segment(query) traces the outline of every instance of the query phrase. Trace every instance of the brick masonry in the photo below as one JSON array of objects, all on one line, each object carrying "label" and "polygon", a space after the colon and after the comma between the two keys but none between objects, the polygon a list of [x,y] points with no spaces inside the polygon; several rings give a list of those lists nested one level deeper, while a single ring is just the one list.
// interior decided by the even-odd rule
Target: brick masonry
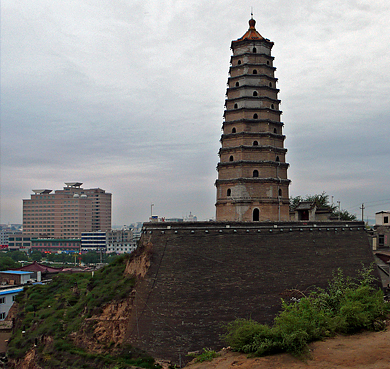
[{"label": "brick masonry", "polygon": [[188,361],[185,356],[188,352],[205,348],[219,349],[224,346],[219,336],[223,333],[223,325],[237,318],[251,318],[262,323],[271,323],[280,308],[281,293],[287,289],[310,290],[314,286],[325,287],[333,272],[341,267],[346,275],[354,276],[363,264],[368,265],[374,261],[366,233],[362,222],[312,223],[246,223],[199,222],[195,223],[145,223],[140,251],[149,243],[152,264],[144,278],[140,279],[136,288],[135,303],[129,325],[127,339],[133,345],[144,349],[155,357],[169,359],[176,363]]}]

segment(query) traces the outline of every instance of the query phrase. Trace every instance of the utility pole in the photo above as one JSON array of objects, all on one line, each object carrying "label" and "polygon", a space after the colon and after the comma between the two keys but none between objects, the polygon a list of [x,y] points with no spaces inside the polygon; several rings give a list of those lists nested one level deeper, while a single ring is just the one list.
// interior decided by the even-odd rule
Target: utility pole
[{"label": "utility pole", "polygon": [[364,212],[365,206],[364,208],[364,203],[362,203],[362,205],[360,209],[362,210],[362,221],[364,221]]}]

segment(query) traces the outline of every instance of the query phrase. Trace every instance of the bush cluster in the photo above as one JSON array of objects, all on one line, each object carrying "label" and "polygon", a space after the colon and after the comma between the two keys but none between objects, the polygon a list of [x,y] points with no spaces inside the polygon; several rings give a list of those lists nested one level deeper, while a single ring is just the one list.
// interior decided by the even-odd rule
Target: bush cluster
[{"label": "bush cluster", "polygon": [[373,267],[361,269],[358,279],[346,278],[340,269],[334,274],[326,289],[317,289],[307,296],[295,301],[282,301],[282,310],[275,319],[272,327],[251,320],[237,319],[226,326],[226,333],[223,338],[234,350],[253,354],[260,356],[282,352],[289,352],[296,355],[304,354],[308,343],[335,335],[337,333],[353,333],[363,330],[381,330],[385,328],[384,320],[390,311],[390,305],[384,299],[383,292],[374,287],[373,280]]}]

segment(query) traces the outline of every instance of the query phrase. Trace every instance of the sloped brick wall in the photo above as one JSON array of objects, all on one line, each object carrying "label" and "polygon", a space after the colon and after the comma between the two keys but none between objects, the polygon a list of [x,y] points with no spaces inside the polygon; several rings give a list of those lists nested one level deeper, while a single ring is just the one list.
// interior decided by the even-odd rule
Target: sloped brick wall
[{"label": "sloped brick wall", "polygon": [[135,346],[141,347],[156,357],[170,359],[177,363],[186,361],[187,352],[207,348],[220,348],[224,345],[219,336],[223,331],[222,325],[237,318],[248,318],[271,324],[280,307],[281,293],[287,289],[297,289],[304,291],[314,286],[324,287],[336,269],[341,267],[347,275],[355,276],[363,263],[367,265],[373,262],[373,256],[362,222],[338,223],[213,223],[192,223],[145,223],[141,242],[151,246],[151,266],[144,279],[140,280],[136,289],[135,305],[131,316],[127,339]]}]

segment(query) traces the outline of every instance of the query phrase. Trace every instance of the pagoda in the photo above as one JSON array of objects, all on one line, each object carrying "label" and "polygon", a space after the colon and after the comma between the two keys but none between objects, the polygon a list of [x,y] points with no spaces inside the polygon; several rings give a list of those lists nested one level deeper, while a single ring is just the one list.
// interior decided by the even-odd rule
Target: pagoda
[{"label": "pagoda", "polygon": [[216,216],[216,221],[238,221],[242,222],[263,221],[289,221],[289,187],[290,181],[287,177],[287,170],[289,166],[285,159],[287,150],[284,146],[283,124],[280,118],[282,113],[279,107],[277,80],[274,75],[276,69],[273,64],[274,60],[271,51],[274,43],[262,37],[255,28],[256,21],[252,17],[249,21],[249,29],[242,37],[231,42],[232,55],[226,96],[224,118],[219,154],[220,160],[217,167],[218,177],[215,183],[217,189]]}]

